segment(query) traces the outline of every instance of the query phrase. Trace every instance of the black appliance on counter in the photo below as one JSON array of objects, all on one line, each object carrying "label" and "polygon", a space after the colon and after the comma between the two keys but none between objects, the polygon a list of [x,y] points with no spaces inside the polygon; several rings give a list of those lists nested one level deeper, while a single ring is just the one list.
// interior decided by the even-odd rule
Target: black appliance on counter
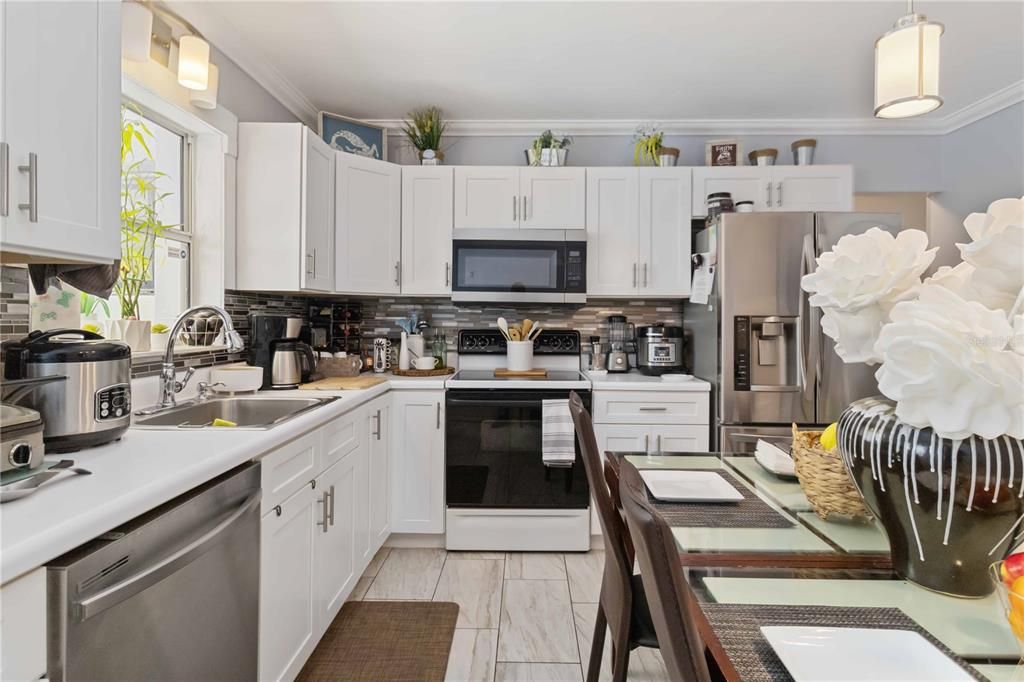
[{"label": "black appliance on counter", "polygon": [[[298,346],[308,346],[300,341],[304,331],[304,322],[301,317],[280,313],[258,311],[248,314],[249,328],[249,342],[247,346],[247,364],[263,368],[263,378],[262,389],[283,388],[294,388],[295,382],[290,376],[286,386],[279,381],[275,387],[274,372],[274,353],[280,348],[288,352],[299,351],[305,356],[305,349]],[[308,380],[309,374],[305,372],[301,380]],[[288,362],[289,371],[293,370],[293,363]],[[279,369],[282,364],[279,359]]]},{"label": "black appliance on counter", "polygon": [[44,426],[43,436],[47,453],[69,452],[110,442],[120,438],[129,427],[131,418],[131,350],[125,342],[107,340],[95,333],[78,329],[59,329],[47,331],[34,331],[23,339],[3,343],[4,379],[9,380],[34,379],[44,377],[66,377],[66,380],[47,383],[27,393],[19,402],[40,413]]}]

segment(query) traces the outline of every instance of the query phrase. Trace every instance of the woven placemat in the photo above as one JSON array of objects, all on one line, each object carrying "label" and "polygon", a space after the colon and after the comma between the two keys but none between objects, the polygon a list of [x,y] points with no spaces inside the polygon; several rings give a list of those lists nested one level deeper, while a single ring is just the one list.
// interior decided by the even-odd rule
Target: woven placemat
[{"label": "woven placemat", "polygon": [[656,500],[648,491],[649,502],[654,507],[670,526],[677,527],[752,528],[789,528],[795,525],[729,474],[722,471],[715,471],[744,496],[742,500],[734,503],[710,503],[664,502]]},{"label": "woven placemat", "polygon": [[744,682],[773,682],[793,679],[779,657],[760,631],[761,626],[810,626],[908,630],[917,632],[952,659],[973,679],[986,680],[973,667],[957,656],[898,608],[725,604],[702,604],[701,608],[730,661]]}]

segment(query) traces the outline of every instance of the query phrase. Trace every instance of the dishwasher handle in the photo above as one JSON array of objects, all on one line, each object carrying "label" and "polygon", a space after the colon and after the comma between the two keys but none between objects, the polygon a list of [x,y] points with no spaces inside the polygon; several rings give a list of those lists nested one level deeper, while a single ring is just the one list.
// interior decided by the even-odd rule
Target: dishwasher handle
[{"label": "dishwasher handle", "polygon": [[157,563],[151,565],[142,571],[88,598],[74,603],[78,621],[83,622],[141,592],[181,569],[213,548],[226,532],[260,503],[261,491],[257,490],[223,521],[187,545]]}]

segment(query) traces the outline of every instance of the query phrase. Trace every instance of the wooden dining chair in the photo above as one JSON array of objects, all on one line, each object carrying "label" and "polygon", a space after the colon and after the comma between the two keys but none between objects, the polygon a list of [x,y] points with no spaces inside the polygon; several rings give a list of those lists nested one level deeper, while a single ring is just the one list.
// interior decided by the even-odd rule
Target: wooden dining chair
[{"label": "wooden dining chair", "polygon": [[661,647],[661,653],[671,680],[683,682],[707,682],[711,679],[704,648],[691,613],[694,599],[684,579],[675,540],[668,525],[649,504],[644,482],[635,466],[625,461],[620,463],[620,495],[626,521],[637,553],[643,585],[648,596],[650,613]]},{"label": "wooden dining chair", "polygon": [[612,669],[614,682],[626,681],[630,652],[638,646],[658,647],[658,640],[655,634],[641,579],[632,572],[633,558],[627,551],[624,537],[626,530],[622,517],[615,506],[603,474],[602,459],[597,443],[592,421],[579,396],[574,391],[570,396],[569,405],[580,446],[588,480],[604,536],[605,548],[604,570],[587,674],[587,682],[596,682],[600,675],[606,628],[611,630],[612,642]]}]

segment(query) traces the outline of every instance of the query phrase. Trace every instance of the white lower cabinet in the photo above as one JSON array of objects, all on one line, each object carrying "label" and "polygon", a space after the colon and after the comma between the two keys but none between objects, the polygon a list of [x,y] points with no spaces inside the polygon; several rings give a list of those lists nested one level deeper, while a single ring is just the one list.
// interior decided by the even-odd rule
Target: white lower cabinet
[{"label": "white lower cabinet", "polygon": [[445,394],[443,390],[398,390],[393,392],[391,531],[395,533],[443,533],[445,508],[445,458],[444,413]]},{"label": "white lower cabinet", "polygon": [[353,590],[355,584],[390,532],[391,474],[388,430],[391,411],[391,395],[386,395],[337,418],[326,425],[284,445],[262,458],[262,484],[264,500],[261,535],[260,626],[259,631],[259,676],[261,680],[293,680]]},{"label": "white lower cabinet", "polygon": [[318,641],[314,584],[314,548],[318,514],[317,493],[308,482],[297,492],[264,515],[261,522],[260,573],[259,676],[261,680],[294,680]]}]

